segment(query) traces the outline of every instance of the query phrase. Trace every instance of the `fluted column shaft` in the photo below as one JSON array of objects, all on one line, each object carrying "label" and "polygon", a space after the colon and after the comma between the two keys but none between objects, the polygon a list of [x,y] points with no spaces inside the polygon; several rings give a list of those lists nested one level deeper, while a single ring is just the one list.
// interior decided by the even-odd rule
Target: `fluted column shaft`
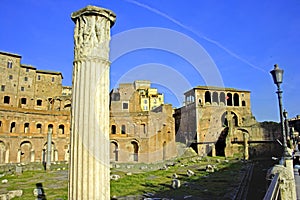
[{"label": "fluted column shaft", "polygon": [[99,200],[106,199],[110,199],[110,179],[109,175],[110,171],[109,158],[109,71],[110,63],[108,58],[109,52],[110,28],[113,24],[116,16],[111,11],[101,8],[93,6],[89,6],[71,14],[72,18],[76,25],[74,32],[74,43],[73,84],[72,109],[71,152],[69,175],[69,200],[78,199],[85,200],[92,199]]}]

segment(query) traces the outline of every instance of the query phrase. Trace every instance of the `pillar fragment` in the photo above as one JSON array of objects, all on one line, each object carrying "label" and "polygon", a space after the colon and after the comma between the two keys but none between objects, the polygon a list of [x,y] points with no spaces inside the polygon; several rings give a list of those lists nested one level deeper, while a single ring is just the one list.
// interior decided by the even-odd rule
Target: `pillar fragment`
[{"label": "pillar fragment", "polygon": [[110,29],[115,20],[115,14],[111,11],[106,9],[93,6],[88,6],[78,11],[73,13],[71,17],[75,24],[74,35],[74,47],[72,108],[71,148],[69,176],[69,199],[80,199],[84,200],[93,199],[97,200],[110,199],[110,185],[109,144],[109,66],[110,68],[109,55]]}]

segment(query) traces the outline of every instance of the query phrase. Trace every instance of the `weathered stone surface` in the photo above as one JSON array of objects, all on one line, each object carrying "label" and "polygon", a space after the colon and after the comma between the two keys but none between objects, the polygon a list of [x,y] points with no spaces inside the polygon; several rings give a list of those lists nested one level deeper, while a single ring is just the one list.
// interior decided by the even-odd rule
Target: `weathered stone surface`
[{"label": "weathered stone surface", "polygon": [[93,199],[110,199],[110,174],[109,151],[109,72],[110,63],[108,55],[109,53],[110,29],[114,22],[115,18],[115,14],[107,9],[92,6],[88,6],[72,14],[72,19],[75,23],[74,36],[74,48],[73,77],[72,120],[71,157],[70,170],[69,199],[80,199],[84,200]]}]

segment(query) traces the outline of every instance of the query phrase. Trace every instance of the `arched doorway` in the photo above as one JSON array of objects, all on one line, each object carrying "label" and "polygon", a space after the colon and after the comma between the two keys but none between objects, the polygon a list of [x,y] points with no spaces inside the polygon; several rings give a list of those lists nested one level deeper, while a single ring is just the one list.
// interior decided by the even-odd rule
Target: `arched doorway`
[{"label": "arched doorway", "polygon": [[29,141],[25,141],[21,143],[20,146],[20,162],[23,163],[30,163],[31,161],[32,146],[30,142]]},{"label": "arched doorway", "polygon": [[139,147],[137,142],[133,141],[130,143],[132,144],[133,154],[133,161],[138,162],[138,155]]},{"label": "arched doorway", "polygon": [[110,161],[118,161],[118,146],[117,142],[112,141],[110,144]]},{"label": "arched doorway", "polygon": [[0,141],[0,164],[4,164],[5,163],[6,147],[5,143],[2,141]]},{"label": "arched doorway", "polygon": [[225,156],[226,140],[226,138],[228,134],[228,127],[224,128],[219,136],[219,137],[215,145],[216,152],[216,156]]}]

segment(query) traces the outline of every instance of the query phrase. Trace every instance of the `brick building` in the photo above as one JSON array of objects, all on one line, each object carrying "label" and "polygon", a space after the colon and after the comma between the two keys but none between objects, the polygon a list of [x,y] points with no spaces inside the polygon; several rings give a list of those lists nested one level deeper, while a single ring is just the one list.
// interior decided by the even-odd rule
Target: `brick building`
[{"label": "brick building", "polygon": [[149,163],[168,159],[176,157],[177,153],[176,149],[175,138],[174,122],[172,105],[168,104],[164,104],[163,98],[163,94],[158,93],[156,89],[150,87],[150,81],[136,81],[133,83],[128,83],[120,84],[118,88],[111,91],[110,95],[111,99],[110,104],[110,122],[111,130],[110,135],[111,147],[111,161],[116,162],[140,162]]},{"label": "brick building", "polygon": [[243,157],[247,159],[252,155],[263,154],[267,152],[272,152],[277,145],[273,143],[280,137],[280,130],[270,131],[272,127],[263,127],[255,119],[251,112],[250,91],[234,89],[235,88],[226,88],[203,86],[198,86],[190,90],[185,93],[185,103],[183,107],[176,109],[174,114],[176,127],[176,140],[194,148],[199,155],[207,155],[230,156],[236,153],[243,153]]},{"label": "brick building", "polygon": [[0,83],[1,87],[0,96],[0,164],[22,162],[20,163],[37,162],[41,162],[46,160],[47,133],[52,130],[52,161],[64,161],[68,159],[68,152],[70,120],[71,96],[67,93],[68,87],[62,87],[62,73],[42,70],[38,70],[33,66],[21,64],[21,56],[16,54],[0,52]]}]

